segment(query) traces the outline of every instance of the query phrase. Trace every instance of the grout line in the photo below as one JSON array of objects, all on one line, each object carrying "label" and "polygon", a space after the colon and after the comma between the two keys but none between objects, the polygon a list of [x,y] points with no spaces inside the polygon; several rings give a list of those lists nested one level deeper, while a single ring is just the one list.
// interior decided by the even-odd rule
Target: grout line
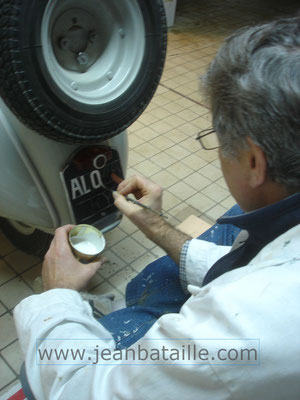
[{"label": "grout line", "polygon": [[191,101],[192,102],[205,108],[210,112],[210,109],[205,105],[189,97],[188,96],[181,93],[174,89],[170,88],[164,84],[162,83],[159,84],[159,85],[177,94],[186,99]]},{"label": "grout line", "polygon": [[0,315],[1,316],[7,313],[5,312],[8,312],[8,308],[6,306],[3,302],[3,301],[0,300],[0,304],[3,306],[6,311],[4,311],[4,313]]},{"label": "grout line", "polygon": [[[16,342],[20,341],[19,340],[18,338],[16,339],[15,339],[11,342],[6,345],[2,348],[1,347],[1,352]],[[1,353],[1,357],[4,358],[4,357]]]},{"label": "grout line", "polygon": [[17,377],[13,380],[9,382],[9,383],[2,387],[0,387],[0,391],[2,391],[9,387],[9,386],[15,382],[16,383],[20,382],[19,381],[19,376],[15,376]]},{"label": "grout line", "polygon": [[15,270],[13,266],[6,261],[8,260],[3,260],[7,265],[16,275],[4,282],[0,284],[0,288],[6,284],[17,278],[20,278],[26,285],[28,287],[32,290],[33,290],[31,286],[26,282],[22,276],[23,274],[27,272],[31,269],[35,267],[41,263],[41,261],[31,266],[25,270],[20,273]]},{"label": "grout line", "polygon": [[15,272],[17,276],[21,276],[23,273],[27,272],[34,267],[35,267],[41,263],[42,261],[42,259],[38,259],[40,260],[36,263],[32,265],[23,271],[21,272],[19,272],[10,264],[8,260],[4,260],[11,269]]},{"label": "grout line", "polygon": [[[2,360],[12,372],[13,373],[15,377],[14,380],[16,379],[18,375],[16,373],[7,361],[2,355],[0,355],[0,359],[2,359]],[[10,382],[6,385],[4,386],[6,386],[10,384],[11,384],[12,381]],[[1,391],[4,387],[2,388],[1,386],[0,389]]]}]

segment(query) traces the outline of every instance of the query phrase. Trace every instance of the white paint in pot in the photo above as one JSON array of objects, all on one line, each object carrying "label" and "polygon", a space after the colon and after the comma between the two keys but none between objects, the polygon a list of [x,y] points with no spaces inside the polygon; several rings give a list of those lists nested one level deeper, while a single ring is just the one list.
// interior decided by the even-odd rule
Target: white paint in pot
[{"label": "white paint in pot", "polygon": [[92,243],[86,240],[84,240],[74,244],[73,242],[73,247],[78,251],[84,254],[93,255],[98,254],[98,250],[96,246]]},{"label": "white paint in pot", "polygon": [[105,246],[105,242],[104,238],[92,233],[90,233],[83,236],[76,236],[71,238],[72,246],[78,251],[83,254],[90,255],[94,255],[98,254],[103,250]]}]

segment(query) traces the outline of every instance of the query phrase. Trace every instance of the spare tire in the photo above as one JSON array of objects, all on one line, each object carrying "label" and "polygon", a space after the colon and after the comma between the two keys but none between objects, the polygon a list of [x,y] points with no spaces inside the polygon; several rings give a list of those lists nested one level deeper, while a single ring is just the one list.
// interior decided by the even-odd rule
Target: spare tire
[{"label": "spare tire", "polygon": [[133,123],[146,107],[154,94],[160,79],[166,54],[167,30],[163,4],[161,0],[29,0],[0,0],[0,89],[3,99],[20,120],[33,130],[54,140],[69,143],[94,143],[116,135]]}]

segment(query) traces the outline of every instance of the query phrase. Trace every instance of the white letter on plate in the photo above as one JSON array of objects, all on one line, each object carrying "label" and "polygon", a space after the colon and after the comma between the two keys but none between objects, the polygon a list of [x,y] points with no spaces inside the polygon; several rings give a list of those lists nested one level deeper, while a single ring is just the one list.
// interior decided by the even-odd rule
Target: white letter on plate
[{"label": "white letter on plate", "polygon": [[[76,199],[78,197],[82,196],[84,194],[83,189],[82,189],[80,184],[78,178],[75,178],[71,180],[72,198],[72,200]],[[77,193],[78,191],[78,195],[77,197]]]}]

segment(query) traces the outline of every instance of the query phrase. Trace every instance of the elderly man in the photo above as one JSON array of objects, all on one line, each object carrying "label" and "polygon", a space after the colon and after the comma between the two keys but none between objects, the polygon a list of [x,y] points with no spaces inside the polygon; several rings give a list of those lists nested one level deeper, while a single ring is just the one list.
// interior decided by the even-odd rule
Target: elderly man
[{"label": "elderly man", "polygon": [[[82,266],[73,258],[67,243],[68,226],[57,231],[43,266],[44,293],[24,299],[15,309],[15,319],[22,348],[26,357],[26,367],[29,383],[37,399],[205,399],[272,399],[300,399],[300,314],[298,306],[300,299],[300,18],[291,18],[239,31],[227,40],[210,66],[204,80],[204,86],[213,116],[213,125],[219,141],[219,155],[224,177],[232,194],[243,211],[236,207],[200,239],[192,239],[171,226],[161,217],[127,201],[125,196],[132,193],[143,203],[157,210],[161,210],[162,192],[159,186],[141,177],[132,177],[121,183],[115,196],[115,205],[152,240],[166,251],[169,256],[150,265],[128,285],[126,296],[127,307],[96,320],[88,303],[82,300],[77,291],[83,289],[102,262]],[[53,348],[66,350],[66,341],[73,348],[86,346],[87,352],[77,364],[68,357],[65,363],[52,359],[47,363],[41,355]],[[91,342],[96,348],[92,358]],[[199,139],[209,139],[205,132]]]}]

